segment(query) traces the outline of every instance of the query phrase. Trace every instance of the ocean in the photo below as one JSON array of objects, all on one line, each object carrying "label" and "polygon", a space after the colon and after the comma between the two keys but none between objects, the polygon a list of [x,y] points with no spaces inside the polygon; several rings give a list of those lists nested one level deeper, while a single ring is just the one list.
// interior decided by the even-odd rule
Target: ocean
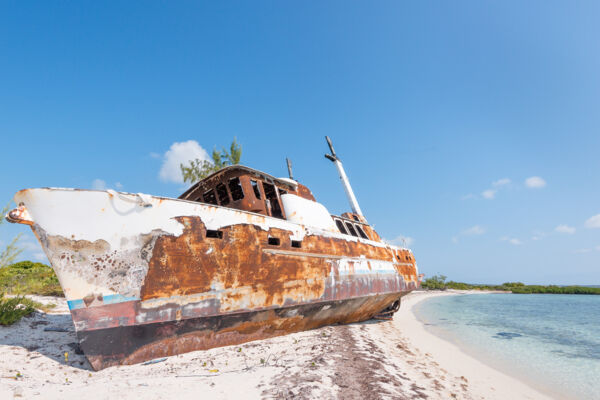
[{"label": "ocean", "polygon": [[422,321],[430,332],[454,343],[467,353],[509,375],[516,377],[543,392],[560,399],[600,399],[600,296],[588,295],[518,294],[471,294],[465,295],[435,297],[416,304],[415,311],[417,318]]}]

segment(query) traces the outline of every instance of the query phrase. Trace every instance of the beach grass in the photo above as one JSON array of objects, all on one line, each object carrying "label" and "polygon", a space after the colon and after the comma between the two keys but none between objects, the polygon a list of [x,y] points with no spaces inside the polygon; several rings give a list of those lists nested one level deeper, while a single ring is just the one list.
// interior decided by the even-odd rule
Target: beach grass
[{"label": "beach grass", "polygon": [[45,305],[22,296],[10,297],[5,297],[4,294],[0,293],[0,325],[8,326],[13,324],[18,321],[23,317],[33,313],[36,309],[40,309],[46,311],[55,305]]},{"label": "beach grass", "polygon": [[29,261],[23,261],[0,268],[0,292],[15,295],[20,295],[31,294],[45,296],[56,296],[65,297],[56,275],[50,266],[40,263],[36,263]]}]

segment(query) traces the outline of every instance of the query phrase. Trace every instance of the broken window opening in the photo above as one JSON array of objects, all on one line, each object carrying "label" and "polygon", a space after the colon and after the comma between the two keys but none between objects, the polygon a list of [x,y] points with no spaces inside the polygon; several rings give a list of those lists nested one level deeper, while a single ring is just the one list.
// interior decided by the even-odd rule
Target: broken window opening
[{"label": "broken window opening", "polygon": [[264,189],[266,199],[270,201],[269,202],[271,207],[271,216],[278,218],[283,218],[282,210],[280,205],[275,186],[267,183],[263,183],[263,191]]},{"label": "broken window opening", "polygon": [[215,195],[214,190],[211,189],[203,194],[203,198],[204,202],[209,204],[218,205],[217,200]]},{"label": "broken window opening", "polygon": [[336,226],[338,227],[339,231],[343,234],[348,234],[348,233],[342,221],[338,219],[335,219]]},{"label": "broken window opening", "polygon": [[219,230],[207,230],[206,233],[206,237],[209,238],[213,238],[222,239],[223,237],[223,232]]},{"label": "broken window opening", "polygon": [[292,240],[291,243],[291,247],[297,248],[301,248],[301,243],[303,242],[296,240]]},{"label": "broken window opening", "polygon": [[251,184],[255,195],[257,199],[261,200],[261,195],[260,191],[259,184],[257,181],[253,180],[251,180]]},{"label": "broken window opening", "polygon": [[360,225],[356,224],[355,225],[356,231],[358,232],[359,236],[363,238],[364,239],[368,239],[368,237]]},{"label": "broken window opening", "polygon": [[219,183],[216,187],[216,191],[217,193],[218,199],[221,205],[226,205],[230,202],[229,195],[227,191],[227,189],[223,183]]},{"label": "broken window opening", "polygon": [[271,245],[279,246],[280,244],[280,239],[275,237],[268,237],[268,244]]},{"label": "broken window opening", "polygon": [[358,237],[358,235],[355,230],[353,226],[350,222],[346,222],[345,225],[349,233],[353,236]]},{"label": "broken window opening", "polygon": [[240,200],[244,198],[244,195],[240,180],[237,176],[236,178],[231,178],[228,185],[231,193],[232,199],[234,201]]},{"label": "broken window opening", "polygon": [[287,191],[282,189],[278,189],[279,191],[280,196],[285,195],[283,194],[287,194]]}]

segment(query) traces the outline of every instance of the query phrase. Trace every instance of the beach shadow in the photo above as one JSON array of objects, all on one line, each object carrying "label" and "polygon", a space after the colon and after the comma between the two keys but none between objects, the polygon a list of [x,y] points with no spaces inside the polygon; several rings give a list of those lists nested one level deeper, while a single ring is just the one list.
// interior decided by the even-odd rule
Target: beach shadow
[{"label": "beach shadow", "polygon": [[350,323],[340,324],[328,325],[333,327],[340,326],[344,326],[361,325],[382,324],[382,323],[391,322],[391,320],[377,319],[372,319],[368,320],[359,322],[354,322]]},{"label": "beach shadow", "polygon": [[49,314],[36,311],[13,325],[5,327],[0,327],[0,345],[22,348],[28,352],[27,358],[31,360],[41,357],[46,357],[59,364],[83,370],[92,371],[91,366],[80,349],[70,314]]},{"label": "beach shadow", "polygon": [[[44,357],[59,365],[92,372],[93,369],[79,347],[78,341],[70,314],[55,314],[36,311],[13,325],[5,327],[0,325],[0,346],[6,346],[23,349],[27,352],[25,356],[28,361]],[[337,324],[326,326],[334,329],[339,326],[384,324],[391,321],[387,320],[371,319],[365,321],[346,324]]]}]

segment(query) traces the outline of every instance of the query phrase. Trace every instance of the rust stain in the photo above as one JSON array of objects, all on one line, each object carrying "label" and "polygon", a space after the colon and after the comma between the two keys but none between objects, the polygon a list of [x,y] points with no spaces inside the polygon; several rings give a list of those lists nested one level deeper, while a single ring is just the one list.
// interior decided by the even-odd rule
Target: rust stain
[{"label": "rust stain", "polygon": [[[184,226],[184,233],[178,237],[167,235],[156,238],[140,297],[145,300],[207,292],[216,288],[251,288],[247,301],[253,303],[252,299],[264,306],[283,305],[287,299],[319,299],[324,293],[324,280],[332,273],[332,259],[264,253],[263,249],[278,249],[292,252],[349,257],[365,257],[371,260],[394,262],[394,251],[387,247],[378,247],[365,243],[315,235],[306,235],[302,241],[302,249],[291,248],[291,232],[275,228],[265,231],[256,226],[248,224],[239,224],[221,228],[222,238],[207,238],[205,224],[197,217],[177,217]],[[417,278],[415,265],[409,251],[400,251],[402,263],[395,263],[396,271],[408,282],[415,282]],[[273,246],[268,244],[268,237],[280,239],[280,246]],[[241,300],[244,295],[240,292],[237,296],[233,293],[231,300]],[[349,262],[350,268],[354,270],[354,262]]]}]

